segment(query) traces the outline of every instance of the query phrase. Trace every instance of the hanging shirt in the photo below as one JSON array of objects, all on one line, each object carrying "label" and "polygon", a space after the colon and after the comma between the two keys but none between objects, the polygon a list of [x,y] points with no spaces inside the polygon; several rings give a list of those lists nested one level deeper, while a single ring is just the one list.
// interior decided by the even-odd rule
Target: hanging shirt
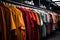
[{"label": "hanging shirt", "polygon": [[10,17],[11,21],[10,19],[11,27],[12,31],[14,29],[16,29],[16,27],[12,14],[13,12],[11,8],[9,8],[9,4],[8,6],[5,6],[9,9],[10,13]]},{"label": "hanging shirt", "polygon": [[57,15],[54,15],[54,20],[56,24],[57,21]]},{"label": "hanging shirt", "polygon": [[55,28],[55,23],[54,25],[55,22],[53,13],[52,15],[51,13],[53,21],[52,29],[54,32]]},{"label": "hanging shirt", "polygon": [[27,36],[26,34],[27,39],[25,40],[31,40],[31,27],[30,22],[29,13],[26,9],[22,8],[17,8],[22,11],[24,22],[25,22],[26,32]]},{"label": "hanging shirt", "polygon": [[40,16],[41,26],[43,26],[43,20],[42,13],[40,11]]},{"label": "hanging shirt", "polygon": [[47,22],[50,23],[50,15],[49,14],[45,14],[47,15]]},{"label": "hanging shirt", "polygon": [[36,21],[39,26],[40,24],[39,19],[37,13],[35,13],[36,17]]},{"label": "hanging shirt", "polygon": [[39,11],[40,13],[39,12],[39,16],[41,23],[41,27],[40,27],[42,30],[42,35],[41,33],[42,37],[46,37],[46,27],[43,23],[44,19],[43,13]]},{"label": "hanging shirt", "polygon": [[[32,30],[31,28],[32,36],[31,35],[32,39],[30,40],[35,40],[33,39],[37,40],[39,36],[38,37],[39,33],[38,35],[39,31],[39,29],[38,29],[40,25],[40,24],[37,13],[32,11],[30,9],[26,11],[29,11],[30,18],[31,24]],[[35,34],[34,35],[34,33],[35,33]]]},{"label": "hanging shirt", "polygon": [[52,15],[50,14],[49,13],[50,17],[50,23],[53,23]]},{"label": "hanging shirt", "polygon": [[24,20],[23,19],[22,12],[15,7],[12,6],[6,5],[9,6],[8,9],[9,7],[12,12],[13,10],[12,14],[11,14],[16,26],[19,27],[21,27],[21,29],[25,29]]},{"label": "hanging shirt", "polygon": [[0,20],[0,32],[2,32],[2,15],[1,17],[2,9],[1,11],[2,8],[0,6],[0,17],[1,15]]},{"label": "hanging shirt", "polygon": [[18,28],[16,22],[16,17],[17,17],[15,13],[14,9],[12,9],[13,7],[8,5],[8,7],[6,4],[6,6],[10,11],[10,20],[11,26],[11,30],[16,30],[15,33],[16,31],[15,35],[17,35],[17,39],[19,40],[20,35],[21,37],[19,30],[18,32]]},{"label": "hanging shirt", "polygon": [[7,40],[6,37],[6,25],[5,14],[6,10],[5,12],[4,8],[5,10],[4,5],[3,7],[0,3],[0,29],[2,26],[2,30],[1,28],[0,32],[1,30],[3,34],[1,34],[5,37],[2,39]]},{"label": "hanging shirt", "polygon": [[40,11],[35,10],[35,12],[37,12],[39,16],[40,26],[42,26],[43,25],[42,14]]},{"label": "hanging shirt", "polygon": [[57,14],[54,14],[54,18],[55,24],[55,29],[59,28],[58,27],[58,21]]},{"label": "hanging shirt", "polygon": [[[25,30],[24,20],[23,19],[22,12],[15,7],[11,6],[5,6],[11,9],[8,9],[12,12],[11,13],[10,15],[12,19],[11,20],[11,30],[14,30],[14,27],[15,27],[15,31],[16,29],[15,33],[17,36],[17,40],[20,40],[21,39],[21,35],[20,30],[21,32],[20,28],[23,30]],[[15,25],[16,26],[13,26],[12,25],[13,21]],[[22,34],[25,39],[24,35],[25,37],[26,33],[25,35],[23,34]],[[22,30],[22,32],[23,32],[23,31]],[[25,32],[24,31],[24,33],[25,33]]]},{"label": "hanging shirt", "polygon": [[[22,16],[22,12],[15,7],[14,7],[15,8],[15,13],[16,13],[17,17],[16,17],[17,28],[22,28],[20,30],[19,29],[16,30],[18,38],[17,40],[26,40],[26,28],[25,28],[25,24],[24,24],[23,16]],[[20,34],[20,31],[21,31],[21,34]],[[18,32],[17,31],[18,31]],[[21,35],[21,36],[20,36]],[[21,37],[21,38],[20,38]],[[22,38],[23,37],[23,38]]]},{"label": "hanging shirt", "polygon": [[41,11],[42,15],[41,13],[43,20],[43,22],[47,23],[46,22],[46,16],[44,11]]},{"label": "hanging shirt", "polygon": [[44,24],[43,22],[42,32],[42,36],[45,37],[46,37],[46,26],[47,20],[47,16],[44,11],[40,12],[42,13],[42,17]]},{"label": "hanging shirt", "polygon": [[47,16],[48,15],[44,14],[44,22],[47,23]]}]

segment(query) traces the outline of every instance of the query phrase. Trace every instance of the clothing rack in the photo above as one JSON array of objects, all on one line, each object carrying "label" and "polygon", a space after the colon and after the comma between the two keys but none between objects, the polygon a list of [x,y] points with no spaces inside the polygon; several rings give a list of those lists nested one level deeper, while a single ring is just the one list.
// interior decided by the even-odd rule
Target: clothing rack
[{"label": "clothing rack", "polygon": [[15,1],[11,1],[5,0],[7,1],[1,0],[1,2],[9,3],[12,4],[22,6],[34,9],[41,10],[46,11],[44,10],[50,11],[52,10],[48,10],[37,6],[25,3]]},{"label": "clothing rack", "polygon": [[36,7],[36,6],[25,3],[13,1],[7,1],[9,0],[4,1],[0,0],[3,2],[4,2],[16,5],[27,7],[35,9],[40,9],[38,10],[42,9],[40,7]]},{"label": "clothing rack", "polygon": [[30,8],[39,10],[48,11],[54,12],[54,11],[43,8],[42,8],[38,6],[33,5],[21,2],[16,1],[12,1],[10,0],[10,1],[8,0],[4,1],[6,0],[1,0],[0,2],[4,2],[9,4],[10,2],[10,4],[22,6]]}]

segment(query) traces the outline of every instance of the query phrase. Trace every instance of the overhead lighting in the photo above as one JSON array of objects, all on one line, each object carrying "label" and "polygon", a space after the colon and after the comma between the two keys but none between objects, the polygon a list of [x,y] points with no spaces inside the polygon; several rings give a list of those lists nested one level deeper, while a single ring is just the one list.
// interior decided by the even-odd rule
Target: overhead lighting
[{"label": "overhead lighting", "polygon": [[59,6],[60,6],[60,2],[54,2]]},{"label": "overhead lighting", "polygon": [[60,0],[51,0],[54,1],[60,1]]},{"label": "overhead lighting", "polygon": [[56,5],[60,6],[60,0],[53,0],[52,1],[56,3],[54,4],[58,4]]}]

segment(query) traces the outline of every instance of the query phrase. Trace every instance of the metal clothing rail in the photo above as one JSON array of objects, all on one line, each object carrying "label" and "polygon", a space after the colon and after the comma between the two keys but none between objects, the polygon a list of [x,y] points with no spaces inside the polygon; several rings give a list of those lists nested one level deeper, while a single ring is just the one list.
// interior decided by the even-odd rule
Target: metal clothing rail
[{"label": "metal clothing rail", "polygon": [[[22,6],[35,9],[42,10],[43,8],[32,5],[25,3],[13,1],[7,1],[9,0],[4,1],[0,0],[3,2],[12,4]],[[45,8],[44,10],[46,10]]]},{"label": "metal clothing rail", "polygon": [[43,8],[33,5],[25,3],[14,1],[9,0],[11,1],[7,0],[3,1],[5,0],[1,0],[0,3],[2,1],[3,2],[12,4],[21,6],[30,8],[40,10],[47,11],[51,11],[52,12],[54,11]]}]

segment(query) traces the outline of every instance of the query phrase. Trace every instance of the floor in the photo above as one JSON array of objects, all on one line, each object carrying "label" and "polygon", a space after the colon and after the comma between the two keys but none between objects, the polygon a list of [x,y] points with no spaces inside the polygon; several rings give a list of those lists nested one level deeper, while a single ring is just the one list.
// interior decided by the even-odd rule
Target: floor
[{"label": "floor", "polygon": [[56,31],[52,36],[47,39],[48,40],[60,40],[60,31]]}]

